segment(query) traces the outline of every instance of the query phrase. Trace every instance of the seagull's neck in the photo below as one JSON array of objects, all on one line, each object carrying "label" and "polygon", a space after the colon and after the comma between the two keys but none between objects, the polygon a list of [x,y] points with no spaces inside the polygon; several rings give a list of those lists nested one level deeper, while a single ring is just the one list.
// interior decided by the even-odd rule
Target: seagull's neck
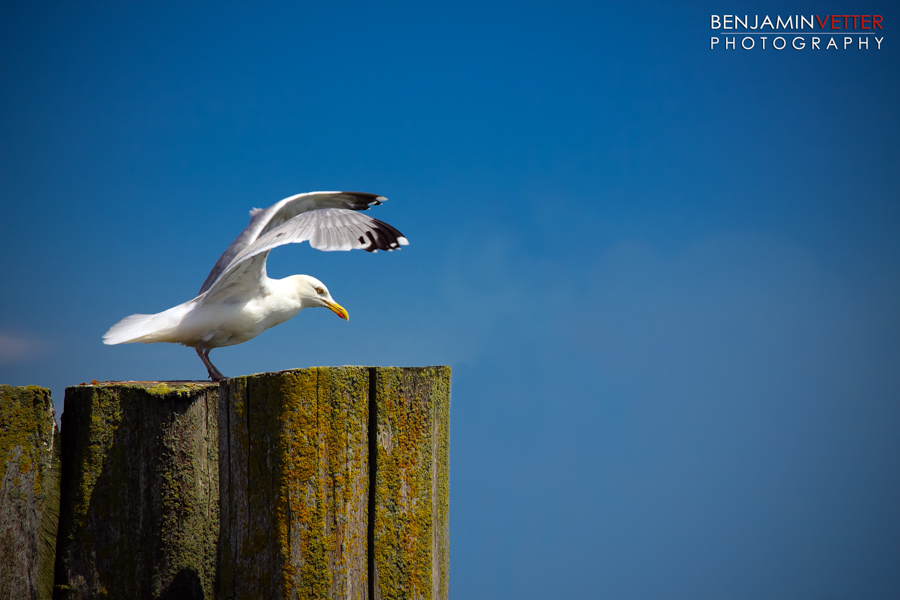
[{"label": "seagull's neck", "polygon": [[278,310],[299,311],[304,307],[302,300],[298,293],[297,287],[290,277],[279,279],[270,278],[264,276],[260,281],[260,287],[261,295],[269,305]]}]

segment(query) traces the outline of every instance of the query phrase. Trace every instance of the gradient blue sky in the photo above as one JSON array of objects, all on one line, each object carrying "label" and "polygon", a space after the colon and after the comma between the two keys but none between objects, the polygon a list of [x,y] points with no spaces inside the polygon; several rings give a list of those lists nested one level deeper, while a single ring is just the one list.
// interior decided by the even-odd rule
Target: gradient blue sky
[{"label": "gradient blue sky", "polygon": [[[900,21],[891,3],[567,2],[335,3],[5,2],[0,10],[0,191],[4,219],[0,247],[0,382],[49,386],[60,412],[65,386],[91,380],[200,379],[206,372],[192,350],[170,345],[102,346],[101,335],[123,315],[162,310],[193,297],[216,259],[248,220],[247,211],[302,191],[344,189],[383,193],[391,200],[371,213],[405,232],[412,245],[395,253],[320,253],[303,246],[278,249],[269,260],[270,276],[306,273],[319,277],[352,315],[347,324],[325,310],[309,311],[245,344],[212,352],[223,373],[240,374],[317,365],[451,365],[453,369],[451,464],[451,594],[453,598],[884,599],[900,597]],[[881,51],[710,51],[709,14],[845,14],[849,11],[884,15]]]}]

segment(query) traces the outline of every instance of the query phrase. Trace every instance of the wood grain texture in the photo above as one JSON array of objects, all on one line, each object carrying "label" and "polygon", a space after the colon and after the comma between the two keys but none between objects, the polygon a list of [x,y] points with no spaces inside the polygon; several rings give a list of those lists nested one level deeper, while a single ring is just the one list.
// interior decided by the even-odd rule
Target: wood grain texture
[{"label": "wood grain texture", "polygon": [[63,477],[54,598],[210,599],[214,597],[216,546],[218,538],[218,385],[205,383],[123,382],[67,387],[62,422]]},{"label": "wood grain texture", "polygon": [[0,598],[13,598],[25,600],[44,600],[51,598],[59,502],[60,440],[49,390],[35,386],[19,387],[0,385]]},{"label": "wood grain texture", "polygon": [[220,599],[297,598],[327,598],[364,599],[367,593],[366,526],[368,479],[368,407],[369,369],[362,367],[319,367],[232,378],[224,382],[220,417],[221,481],[221,528],[219,595]]},{"label": "wood grain texture", "polygon": [[[448,519],[450,368],[319,367],[231,378],[219,384],[175,382],[126,382],[76,386],[67,388],[60,448],[63,456],[54,595],[55,599],[118,598],[166,600],[181,599],[436,599],[448,599],[449,548]],[[22,474],[21,450],[6,452]]]},{"label": "wood grain texture", "polygon": [[449,560],[449,439],[450,367],[423,367],[419,368],[375,368],[373,386],[377,433],[377,451],[373,500],[371,558],[375,575],[372,593],[375,600],[435,600],[448,598]]}]

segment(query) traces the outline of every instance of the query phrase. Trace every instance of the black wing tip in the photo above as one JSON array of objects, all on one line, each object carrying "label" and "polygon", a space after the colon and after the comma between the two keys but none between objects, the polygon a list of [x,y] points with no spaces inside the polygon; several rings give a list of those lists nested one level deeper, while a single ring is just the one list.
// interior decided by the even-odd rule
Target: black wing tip
[{"label": "black wing tip", "polygon": [[377,206],[388,200],[386,197],[376,194],[361,192],[343,191],[341,194],[353,197],[354,202],[348,204],[348,206],[354,210],[366,210],[371,206]]},{"label": "black wing tip", "polygon": [[402,233],[392,226],[377,219],[373,219],[371,228],[358,238],[359,244],[367,244],[363,249],[369,252],[374,252],[378,250],[390,251],[400,249],[401,246],[408,245],[408,241]]}]

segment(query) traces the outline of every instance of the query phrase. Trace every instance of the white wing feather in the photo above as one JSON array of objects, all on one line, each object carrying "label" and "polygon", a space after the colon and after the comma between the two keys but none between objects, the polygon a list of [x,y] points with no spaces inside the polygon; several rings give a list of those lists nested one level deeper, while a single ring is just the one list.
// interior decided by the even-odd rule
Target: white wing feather
[{"label": "white wing feather", "polygon": [[382,203],[386,198],[373,194],[353,192],[313,192],[289,197],[265,209],[250,210],[251,222],[220,257],[204,283],[197,298],[157,314],[149,315],[130,315],[116,324],[102,337],[106,344],[137,342],[171,342],[189,345],[179,327],[187,316],[208,302],[220,300],[226,302],[259,285],[265,275],[266,261],[269,251],[281,245],[309,241],[313,248],[327,251],[361,249],[372,252],[379,250],[391,251],[409,243],[407,239],[392,226],[357,212]]},{"label": "white wing feather", "polygon": [[254,241],[244,247],[229,263],[208,289],[202,301],[209,302],[228,289],[230,295],[236,288],[245,289],[258,285],[265,274],[265,262],[269,251],[281,245],[309,241],[313,248],[326,251],[348,251],[354,249],[373,251],[380,249],[390,251],[409,244],[407,239],[392,226],[356,211],[336,208],[327,208],[302,213],[269,230]]},{"label": "white wing feather", "polygon": [[[235,260],[238,255],[262,236],[288,221],[308,212],[326,209],[338,209],[351,214],[356,211],[365,210],[371,205],[378,205],[387,200],[382,196],[358,192],[312,192],[296,195],[286,198],[265,209],[255,208],[250,211],[251,220],[249,224],[223,253],[214,266],[200,290],[201,294],[211,288],[216,281]],[[326,243],[319,249],[330,250],[342,249]]]}]

